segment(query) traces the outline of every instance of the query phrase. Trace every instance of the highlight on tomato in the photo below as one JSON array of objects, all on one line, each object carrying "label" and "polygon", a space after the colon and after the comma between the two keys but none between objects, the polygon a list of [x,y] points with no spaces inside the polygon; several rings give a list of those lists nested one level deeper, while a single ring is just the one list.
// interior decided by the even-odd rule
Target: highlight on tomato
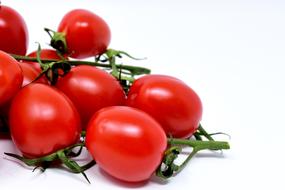
[{"label": "highlight on tomato", "polygon": [[28,32],[26,24],[22,16],[15,10],[10,7],[3,5],[2,6],[0,1],[0,50],[4,51],[8,53],[16,54],[21,55],[25,55],[27,50],[28,44]]},{"label": "highlight on tomato", "polygon": [[134,81],[133,85],[132,85],[128,94],[127,103],[128,106],[135,107],[144,111],[149,114],[159,122],[164,129],[167,135],[175,137],[184,138],[190,137],[198,128],[200,121],[202,117],[202,104],[200,99],[193,89],[180,80],[176,78],[170,76],[162,75],[146,75]]},{"label": "highlight on tomato", "polygon": [[56,89],[44,84],[37,83],[33,83],[21,89],[14,98],[11,105],[9,115],[9,125],[12,138],[15,145],[21,151],[25,157],[36,158],[44,156],[54,152],[60,149],[65,148],[78,142],[80,137],[81,130],[79,114],[71,101],[62,93]]},{"label": "highlight on tomato", "polygon": [[55,86],[69,97],[76,107],[80,114],[82,122],[82,127],[85,128],[88,122],[94,113],[102,108],[109,106],[122,105],[124,104],[126,99],[124,91],[120,84],[113,76],[106,72],[93,66],[81,65],[72,68],[64,77],[60,77]]},{"label": "highlight on tomato", "polygon": [[161,162],[167,146],[167,139],[165,134],[159,123],[150,116],[142,111],[131,107],[115,106],[112,107],[104,108],[99,111],[93,116],[88,125],[86,133],[86,146],[92,156],[101,168],[109,174],[114,177],[124,181],[133,182],[145,181],[145,180],[149,179]]}]

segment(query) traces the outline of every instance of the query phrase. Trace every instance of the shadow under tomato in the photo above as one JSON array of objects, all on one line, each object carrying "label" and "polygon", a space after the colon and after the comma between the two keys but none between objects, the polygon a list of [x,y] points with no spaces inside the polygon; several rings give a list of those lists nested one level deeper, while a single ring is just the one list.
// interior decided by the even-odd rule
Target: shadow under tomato
[{"label": "shadow under tomato", "polygon": [[161,185],[167,185],[169,182],[169,180],[165,179],[163,179],[159,177],[154,174],[153,174],[150,179],[151,182]]},{"label": "shadow under tomato", "polygon": [[138,188],[146,186],[149,181],[145,180],[147,181],[135,182],[128,182],[120,180],[110,175],[102,169],[100,167],[99,170],[97,170],[101,173],[100,174],[106,178],[107,178],[107,180],[116,185],[118,185],[125,188]]},{"label": "shadow under tomato", "polygon": [[11,138],[10,133],[6,132],[0,132],[0,139],[3,140],[11,140]]}]

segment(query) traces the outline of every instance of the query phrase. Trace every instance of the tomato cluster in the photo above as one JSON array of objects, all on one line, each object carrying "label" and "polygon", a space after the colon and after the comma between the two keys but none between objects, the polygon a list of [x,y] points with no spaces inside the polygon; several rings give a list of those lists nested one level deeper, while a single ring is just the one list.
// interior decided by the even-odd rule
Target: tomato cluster
[{"label": "tomato cluster", "polygon": [[[229,148],[228,143],[213,141],[211,136],[200,126],[202,115],[202,104],[200,98],[187,84],[176,78],[165,75],[153,75],[145,68],[116,64],[116,59],[124,56],[132,57],[125,52],[108,49],[111,37],[110,29],[106,22],[97,15],[89,11],[81,9],[73,10],[66,14],[61,21],[57,31],[46,29],[51,38],[50,44],[55,49],[43,49],[39,46],[38,50],[26,55],[28,36],[26,25],[22,17],[15,10],[1,4],[0,15],[0,21],[8,24],[0,25],[0,107],[1,127],[8,127],[14,144],[22,153],[22,157],[11,153],[7,154],[23,161],[27,164],[45,168],[55,160],[59,160],[72,170],[85,176],[84,172],[89,166],[81,167],[70,158],[77,156],[73,151],[74,146],[86,147],[89,152],[101,168],[111,175],[122,180],[133,182],[147,180],[157,170],[160,175],[168,176],[178,170],[174,160],[181,149],[171,145],[188,145],[193,147],[195,151],[206,149],[216,150]],[[78,60],[94,56],[96,61],[92,62]],[[206,142],[201,140],[202,135],[210,140]],[[194,135],[198,141],[189,140]],[[148,74],[141,77],[136,77],[142,74]]]}]

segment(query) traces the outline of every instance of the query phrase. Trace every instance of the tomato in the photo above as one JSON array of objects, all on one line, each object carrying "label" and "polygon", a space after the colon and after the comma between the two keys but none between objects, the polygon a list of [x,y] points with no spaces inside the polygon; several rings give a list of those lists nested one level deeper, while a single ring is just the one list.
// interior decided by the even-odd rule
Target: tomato
[{"label": "tomato", "polygon": [[109,28],[106,22],[101,18],[95,14],[87,10],[80,9],[76,9],[67,13],[63,18],[60,23],[58,28],[58,32],[63,33],[66,40],[68,53],[70,57],[77,58],[85,58],[94,56],[99,55],[105,52],[110,42],[111,37],[111,33]]},{"label": "tomato", "polygon": [[[61,60],[62,58],[58,55],[56,51],[51,49],[42,49],[40,53],[40,58],[43,59],[48,59]],[[38,62],[22,61],[23,62],[33,65],[34,68],[39,72],[43,71],[42,70],[39,63]],[[37,57],[37,51],[34,51],[30,53],[26,56],[30,57],[35,58]],[[68,59],[66,58],[68,57],[64,56],[65,59]]]},{"label": "tomato", "polygon": [[18,92],[21,87],[21,86],[23,79],[22,71],[18,64],[16,60],[6,53],[2,51],[0,51],[0,106],[6,103]]},{"label": "tomato", "polygon": [[[22,62],[19,64],[22,69],[24,79],[23,80],[22,86],[27,86],[25,85],[29,84],[35,80],[33,79],[36,79],[40,74],[41,73],[36,70],[35,70],[33,66],[28,64],[26,62]],[[48,82],[46,78],[44,77],[39,78],[36,82],[48,84]]]},{"label": "tomato", "polygon": [[25,55],[27,50],[28,44],[28,31],[24,20],[20,14],[11,8],[3,5],[0,5],[0,50],[2,50],[8,53],[23,55]]},{"label": "tomato", "polygon": [[95,67],[86,65],[82,65],[71,68],[73,69],[63,77],[59,78],[58,82],[56,83],[56,87],[66,94],[70,98],[77,108],[81,116],[83,129],[84,128],[94,113],[100,109],[104,107],[116,105],[120,105],[124,104],[125,100],[125,94],[122,88],[117,80],[112,76],[106,72]]},{"label": "tomato", "polygon": [[14,98],[11,105],[9,115],[9,125],[12,138],[15,144],[25,157],[33,158],[44,156],[71,145],[79,141],[81,131],[79,114],[70,100],[62,93],[56,89],[44,84],[37,83],[33,83],[26,86],[20,90]]},{"label": "tomato", "polygon": [[104,108],[99,111],[93,116],[88,125],[86,133],[86,147],[101,168],[112,176],[125,181],[134,182],[143,181],[149,179],[160,163],[167,145],[167,138],[161,126],[151,117],[147,114],[135,108],[119,106],[114,106],[112,107]]},{"label": "tomato", "polygon": [[197,129],[202,116],[202,104],[200,99],[198,95],[188,86],[180,80],[173,77],[161,75],[148,75],[140,78],[136,80],[131,87],[128,96],[127,101],[127,105],[138,108],[144,111],[149,114],[159,122],[165,130],[166,134],[175,137],[185,138],[191,136]]}]

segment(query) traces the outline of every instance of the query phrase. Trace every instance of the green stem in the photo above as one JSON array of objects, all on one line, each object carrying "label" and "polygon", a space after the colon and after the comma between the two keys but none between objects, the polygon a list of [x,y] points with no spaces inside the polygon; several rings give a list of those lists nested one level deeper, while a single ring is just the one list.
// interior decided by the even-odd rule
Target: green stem
[{"label": "green stem", "polygon": [[[113,67],[109,64],[105,64],[96,62],[85,61],[75,60],[62,60],[46,59],[41,59],[42,64],[43,63],[62,62],[68,63],[68,64],[76,66],[77,65],[88,65],[105,68],[111,68]],[[148,74],[151,72],[150,69],[144,68],[145,67],[140,67],[128,65],[122,65],[116,64],[116,67],[121,69],[130,71],[132,74],[137,75]],[[9,54],[17,60],[29,61],[34,62],[38,62],[36,57],[35,58],[24,56],[17,55],[13,54]]]},{"label": "green stem", "polygon": [[184,139],[174,138],[169,138],[168,141],[169,144],[172,145],[184,145],[202,150],[206,149],[213,150],[230,149],[230,146],[228,142],[222,141],[197,141]]},{"label": "green stem", "polygon": [[208,140],[213,141],[214,141],[214,140],[208,132],[203,128],[201,124],[199,124],[198,130],[199,134],[207,138]]},{"label": "green stem", "polygon": [[81,137],[84,137],[84,139],[86,135],[86,131],[84,130],[83,130],[81,132]]},{"label": "green stem", "polygon": [[63,151],[58,151],[57,154],[58,157],[65,166],[69,168],[72,172],[77,173],[81,173],[88,182],[90,185],[90,182],[86,174],[85,174],[83,169],[73,160],[69,159]]},{"label": "green stem", "polygon": [[[230,146],[228,142],[222,141],[212,141],[192,140],[186,139],[172,138],[168,138],[168,143],[170,147],[170,148],[165,151],[163,160],[160,166],[157,168],[156,175],[164,179],[168,178],[179,173],[187,164],[199,151],[204,150],[215,150],[230,149]],[[182,150],[181,146],[188,146],[193,148],[192,152],[190,153],[181,165],[177,165],[175,164],[175,160],[181,152]]]},{"label": "green stem", "polygon": [[73,148],[80,146],[80,151],[82,147],[85,146],[84,143],[78,143],[57,151],[48,155],[39,158],[35,158],[31,159],[25,157],[10,153],[3,153],[6,155],[17,159],[25,163],[26,165],[31,166],[36,166],[35,169],[38,168],[42,168],[42,172],[43,171],[47,168],[54,162],[57,160],[59,160],[68,168],[73,172],[76,173],[81,173],[89,183],[91,183],[84,172],[84,171],[90,168],[96,164],[97,163],[93,160],[92,160],[88,163],[82,166],[79,166],[75,161],[70,158],[74,157],[79,155],[72,155],[71,153]]},{"label": "green stem", "polygon": [[191,153],[187,156],[186,161],[185,159],[181,165],[180,165],[176,171],[176,173],[178,173],[183,170],[190,160],[196,155],[199,150],[195,148],[194,148]]}]

